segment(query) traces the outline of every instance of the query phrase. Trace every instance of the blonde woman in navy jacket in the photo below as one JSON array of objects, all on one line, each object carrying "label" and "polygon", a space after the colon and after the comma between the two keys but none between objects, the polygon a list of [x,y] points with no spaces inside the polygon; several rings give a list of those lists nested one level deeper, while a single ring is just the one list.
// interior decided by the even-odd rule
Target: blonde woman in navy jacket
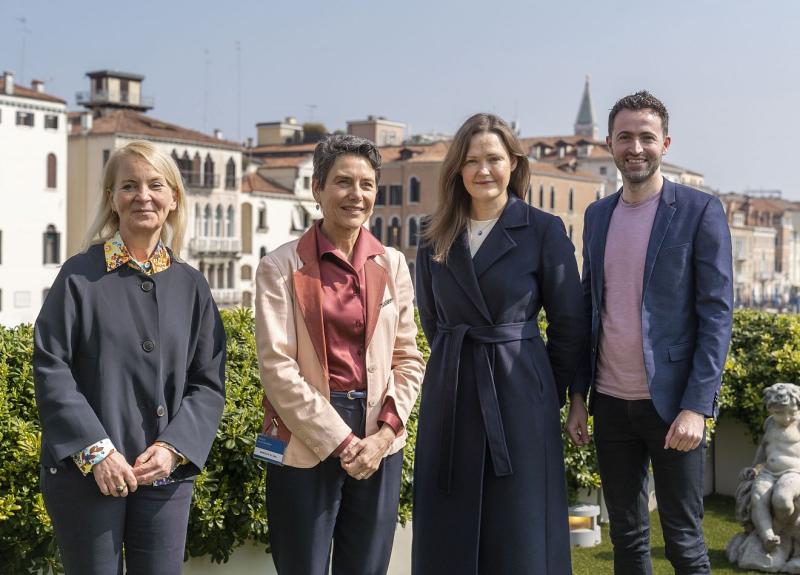
[{"label": "blonde woman in navy jacket", "polygon": [[34,361],[36,395],[42,429],[41,490],[51,519],[67,575],[122,574],[123,555],[127,574],[179,574],[181,569],[194,476],[204,467],[224,406],[225,335],[216,306],[202,274],[177,258],[185,227],[186,200],[180,174],[173,160],[146,142],[134,141],[113,153],[106,166],[98,216],[88,234],[89,248],[64,263],[36,321]]}]

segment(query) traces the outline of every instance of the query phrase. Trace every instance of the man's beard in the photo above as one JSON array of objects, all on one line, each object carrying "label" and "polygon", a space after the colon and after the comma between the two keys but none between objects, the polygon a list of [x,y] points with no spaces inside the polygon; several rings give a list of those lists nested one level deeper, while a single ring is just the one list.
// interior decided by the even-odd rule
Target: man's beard
[{"label": "man's beard", "polygon": [[661,158],[659,157],[654,158],[646,157],[646,162],[641,168],[635,171],[632,171],[626,168],[625,162],[624,158],[620,163],[615,158],[615,163],[625,180],[633,184],[638,184],[646,181],[659,169],[661,162]]}]

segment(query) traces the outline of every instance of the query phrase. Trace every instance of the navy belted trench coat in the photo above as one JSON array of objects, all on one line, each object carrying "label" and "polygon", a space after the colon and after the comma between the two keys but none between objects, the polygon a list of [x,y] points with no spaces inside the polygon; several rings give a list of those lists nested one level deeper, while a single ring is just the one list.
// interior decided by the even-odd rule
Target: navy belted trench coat
[{"label": "navy belted trench coat", "polygon": [[[588,327],[582,308],[581,290],[573,247],[559,218],[535,209],[511,194],[506,208],[473,259],[464,233],[453,244],[445,264],[434,262],[429,246],[421,246],[417,260],[417,299],[423,329],[432,349],[423,385],[415,458],[413,569],[415,575],[447,573],[470,574],[571,574],[566,492],[559,410],[570,387],[580,388],[588,373]],[[538,331],[537,316],[543,306],[549,323],[546,346]]]}]

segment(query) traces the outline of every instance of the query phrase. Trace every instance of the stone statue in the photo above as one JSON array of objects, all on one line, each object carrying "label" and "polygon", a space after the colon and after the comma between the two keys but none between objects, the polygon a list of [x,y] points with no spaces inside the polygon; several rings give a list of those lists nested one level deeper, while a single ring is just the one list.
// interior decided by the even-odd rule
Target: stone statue
[{"label": "stone statue", "polygon": [[741,471],[739,477],[740,482],[736,494],[736,515],[745,530],[732,538],[727,547],[728,559],[742,568],[773,572],[800,574],[800,386],[787,383],[778,383],[764,389],[764,399],[769,415],[764,424],[764,435],[758,448],[752,467]]}]

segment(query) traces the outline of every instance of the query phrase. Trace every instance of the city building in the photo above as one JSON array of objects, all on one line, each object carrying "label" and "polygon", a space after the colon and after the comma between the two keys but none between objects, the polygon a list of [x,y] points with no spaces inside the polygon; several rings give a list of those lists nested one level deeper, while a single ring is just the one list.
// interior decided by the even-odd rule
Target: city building
[{"label": "city building", "polygon": [[353,135],[368,139],[380,146],[390,146],[402,144],[405,139],[406,124],[387,120],[383,117],[376,117],[371,115],[365,120],[355,120],[347,122],[347,133]]},{"label": "city building", "polygon": [[73,254],[79,252],[95,212],[101,190],[103,169],[112,151],[134,140],[146,140],[175,159],[182,174],[187,194],[187,232],[180,256],[206,276],[217,304],[222,307],[241,304],[239,259],[241,254],[240,191],[242,168],[242,149],[237,143],[225,140],[219,132],[212,136],[153,118],[145,113],[153,104],[152,99],[141,96],[142,76],[112,71],[100,71],[87,73],[91,81],[91,91],[78,95],[78,100],[88,111],[70,114],[68,187],[67,252]]},{"label": "city building", "polygon": [[67,109],[65,100],[46,93],[43,82],[34,79],[30,88],[16,84],[13,72],[5,72],[0,80],[0,202],[3,207],[0,211],[0,324],[7,326],[34,322],[42,303],[66,256],[67,204]]}]

